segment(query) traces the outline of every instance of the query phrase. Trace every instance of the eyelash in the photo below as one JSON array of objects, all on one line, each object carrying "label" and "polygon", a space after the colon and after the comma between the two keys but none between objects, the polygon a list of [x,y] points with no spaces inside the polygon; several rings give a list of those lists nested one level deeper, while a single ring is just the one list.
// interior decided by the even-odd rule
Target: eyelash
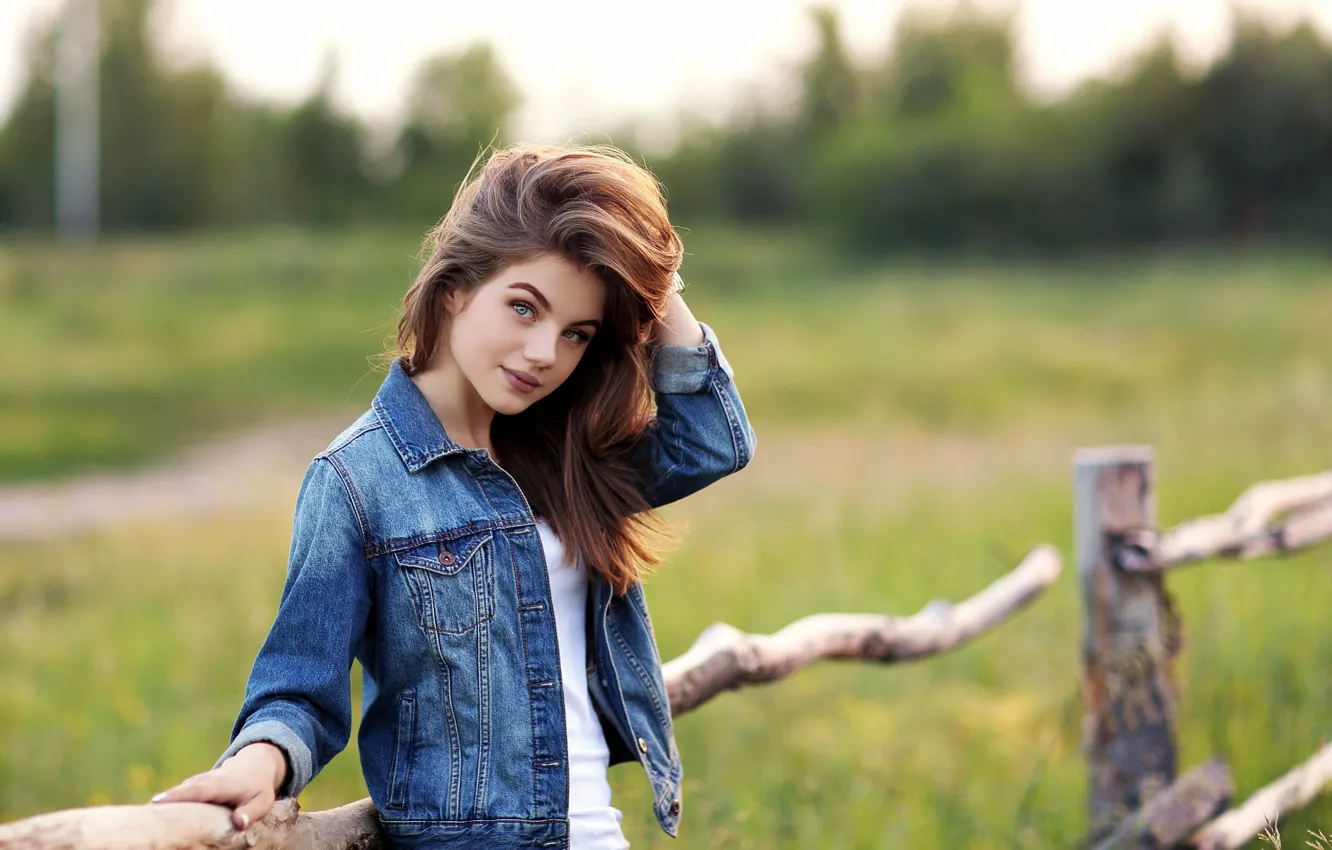
[{"label": "eyelash", "polygon": [[[536,310],[534,306],[528,302],[519,300],[511,303],[517,314],[517,307],[522,307],[529,311],[529,316],[535,316]],[[576,334],[578,338],[576,341],[583,344],[590,342],[590,337],[586,332],[577,330],[572,330],[565,333],[571,332]],[[530,317],[525,315],[519,314],[519,318],[526,319]]]}]

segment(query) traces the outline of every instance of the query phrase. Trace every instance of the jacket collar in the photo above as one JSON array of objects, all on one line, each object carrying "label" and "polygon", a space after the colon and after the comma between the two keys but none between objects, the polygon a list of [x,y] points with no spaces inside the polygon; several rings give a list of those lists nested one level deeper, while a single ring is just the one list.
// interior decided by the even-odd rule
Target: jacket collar
[{"label": "jacket collar", "polygon": [[449,438],[438,418],[419,389],[402,368],[399,359],[394,359],[388,374],[372,402],[372,406],[396,450],[409,471],[415,473],[439,458],[455,453],[468,451]]}]

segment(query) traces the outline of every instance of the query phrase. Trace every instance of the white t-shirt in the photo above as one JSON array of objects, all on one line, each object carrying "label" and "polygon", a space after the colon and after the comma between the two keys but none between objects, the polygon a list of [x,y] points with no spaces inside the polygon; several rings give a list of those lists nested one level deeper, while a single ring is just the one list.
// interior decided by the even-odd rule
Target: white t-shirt
[{"label": "white t-shirt", "polygon": [[546,522],[538,520],[537,525],[547,564],[558,638],[568,741],[570,850],[625,850],[630,847],[621,830],[622,812],[611,806],[611,788],[608,781],[609,751],[602,728],[591,703],[587,681],[586,608],[589,583],[586,568],[580,558],[569,564],[564,547]]}]

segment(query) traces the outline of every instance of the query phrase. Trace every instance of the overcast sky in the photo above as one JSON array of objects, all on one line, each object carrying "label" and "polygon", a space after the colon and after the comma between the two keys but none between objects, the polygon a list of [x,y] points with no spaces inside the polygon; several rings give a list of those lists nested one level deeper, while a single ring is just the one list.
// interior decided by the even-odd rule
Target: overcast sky
[{"label": "overcast sky", "polygon": [[[760,86],[769,89],[812,48],[813,36],[805,12],[809,0],[678,0],[657,4],[617,0],[509,0],[505,2],[442,0],[167,0],[166,40],[181,55],[209,56],[242,91],[294,102],[310,91],[330,48],[341,60],[337,94],[341,103],[374,122],[395,120],[412,70],[426,57],[484,39],[492,43],[525,96],[517,130],[522,141],[556,141],[578,132],[611,129],[622,117],[642,118],[666,126],[684,108],[718,118]],[[1224,49],[1231,15],[1231,0],[1022,0],[1016,17],[1024,78],[1047,96],[1063,92],[1084,76],[1106,74],[1163,29],[1171,31],[1187,60],[1202,64]],[[23,35],[36,15],[50,15],[58,0],[0,0],[0,116],[7,113],[21,83]],[[857,59],[881,55],[903,0],[827,0],[840,11],[846,41]],[[1249,0],[1244,4],[1283,24],[1307,15],[1332,38],[1332,0]],[[951,0],[929,4],[949,9]]]}]

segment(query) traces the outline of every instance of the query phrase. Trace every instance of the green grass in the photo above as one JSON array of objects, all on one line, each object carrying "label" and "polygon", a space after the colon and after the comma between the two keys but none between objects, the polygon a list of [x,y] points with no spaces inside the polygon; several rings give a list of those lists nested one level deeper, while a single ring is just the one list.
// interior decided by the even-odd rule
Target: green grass
[{"label": "green grass", "polygon": [[[1085,829],[1085,766],[1079,751],[1078,596],[1072,569],[1070,455],[1079,446],[1138,441],[1156,446],[1161,523],[1218,511],[1252,481],[1328,469],[1332,436],[1332,262],[1308,256],[1172,255],[1030,267],[910,262],[869,270],[831,256],[800,234],[755,234],[702,226],[688,236],[689,303],[720,333],[761,440],[754,466],[668,511],[688,529],[648,587],[663,656],[675,657],[713,620],[767,632],[814,611],[914,612],[933,598],[962,599],[1009,569],[1029,546],[1048,540],[1066,554],[1065,575],[1032,609],[956,653],[910,665],[821,664],[771,686],[722,695],[677,723],[686,776],[682,841],[672,844],[655,830],[642,771],[616,767],[612,780],[635,847],[1069,847]],[[27,243],[0,244],[0,477],[25,480],[159,458],[202,437],[299,414],[355,415],[380,382],[366,360],[380,350],[414,266],[411,233],[289,234],[125,241],[83,252]],[[134,802],[210,764],[225,744],[252,657],[268,627],[282,581],[295,481],[231,515],[136,523],[68,540],[0,547],[0,820],[97,802]],[[1217,753],[1229,762],[1243,796],[1309,756],[1332,726],[1332,624],[1326,600],[1332,549],[1282,559],[1191,567],[1169,578],[1185,619],[1179,726],[1184,768]],[[354,754],[340,756],[302,797],[307,809],[334,806],[364,794]],[[1332,824],[1327,797],[1281,824],[1288,837]]]}]

